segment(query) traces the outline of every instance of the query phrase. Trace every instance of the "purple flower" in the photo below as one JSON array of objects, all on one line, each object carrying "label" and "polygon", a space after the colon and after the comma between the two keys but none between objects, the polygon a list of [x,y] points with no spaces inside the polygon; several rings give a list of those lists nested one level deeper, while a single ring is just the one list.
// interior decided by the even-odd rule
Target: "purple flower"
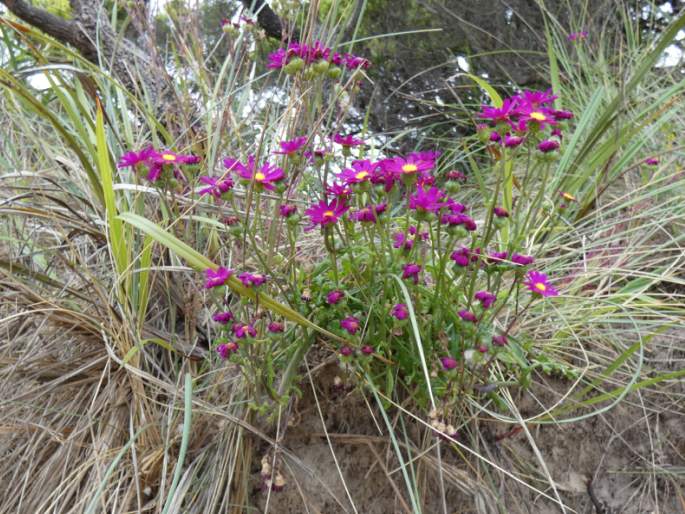
[{"label": "purple flower", "polygon": [[410,263],[403,266],[403,270],[402,277],[403,279],[407,279],[411,278],[416,285],[419,278],[418,276],[422,268],[418,264],[414,263]]},{"label": "purple flower", "polygon": [[127,152],[122,156],[117,164],[117,168],[133,167],[139,164],[144,164],[149,165],[152,158],[156,153],[152,146],[149,146],[138,152],[132,151]]},{"label": "purple flower", "polygon": [[568,35],[567,39],[572,42],[576,42],[581,41],[587,38],[588,36],[588,32],[586,31],[581,31],[579,32],[573,32]]},{"label": "purple flower", "polygon": [[552,93],[551,88],[546,91],[536,91],[524,90],[518,97],[523,110],[528,109],[538,109],[547,104],[552,104],[558,97]]},{"label": "purple flower", "polygon": [[560,293],[548,282],[548,278],[546,274],[531,270],[528,272],[527,279],[524,283],[532,293],[545,297],[557,296]]},{"label": "purple flower", "polygon": [[333,290],[326,295],[326,302],[330,305],[334,305],[340,302],[340,300],[344,298],[345,294],[343,291],[339,290]]},{"label": "purple flower", "polygon": [[490,308],[497,298],[495,294],[489,292],[484,290],[476,292],[474,296],[476,300],[478,300],[481,304],[484,309]]},{"label": "purple flower", "polygon": [[288,218],[293,215],[297,211],[297,207],[295,205],[291,204],[283,204],[279,206],[279,215],[285,218]]},{"label": "purple flower", "polygon": [[451,198],[447,198],[446,203],[447,208],[453,213],[455,214],[459,214],[465,212],[466,208],[466,207],[463,203],[458,202]]},{"label": "purple flower", "polygon": [[360,326],[360,322],[357,318],[353,316],[349,316],[340,321],[341,328],[345,330],[349,333],[353,335],[359,330]]},{"label": "purple flower", "polygon": [[232,326],[232,330],[235,336],[240,339],[246,338],[247,336],[252,337],[256,337],[257,333],[256,330],[252,324],[234,323]]},{"label": "purple flower", "polygon": [[458,313],[459,317],[463,320],[468,322],[475,323],[478,321],[477,317],[471,312],[467,310],[460,310]]},{"label": "purple flower", "polygon": [[238,343],[234,342],[229,342],[227,343],[223,343],[217,346],[216,350],[219,355],[221,359],[225,360],[233,353],[237,352],[239,349]]},{"label": "purple flower", "polygon": [[304,212],[310,218],[311,224],[309,228],[312,228],[317,225],[325,226],[336,223],[344,214],[349,208],[344,201],[337,199],[330,202],[323,200],[312,206]]},{"label": "purple flower", "polygon": [[496,131],[492,131],[489,136],[489,141],[494,143],[502,141],[501,140],[501,135]]},{"label": "purple flower", "polygon": [[503,261],[507,260],[508,256],[508,252],[504,251],[500,252],[495,251],[488,254],[487,261],[490,264],[497,264],[502,262]]},{"label": "purple flower", "polygon": [[651,157],[644,160],[645,164],[652,166],[655,166],[659,164],[659,159],[655,157]]},{"label": "purple flower", "polygon": [[469,265],[470,259],[470,252],[469,248],[463,247],[453,252],[450,257],[457,265],[461,267],[465,267]]},{"label": "purple flower", "polygon": [[249,272],[243,272],[238,275],[238,278],[242,283],[245,287],[257,287],[265,283],[267,279],[264,275],[260,274],[253,274]]},{"label": "purple flower", "polygon": [[524,123],[526,127],[535,126],[541,129],[548,125],[556,125],[557,122],[552,112],[546,108],[539,108],[531,107],[524,110],[521,114],[519,122],[519,127],[522,127]]},{"label": "purple flower", "polygon": [[219,312],[215,313],[212,317],[213,321],[214,321],[223,325],[225,325],[230,321],[234,319],[232,312],[228,311],[224,311],[226,312]]},{"label": "purple flower", "polygon": [[333,136],[334,142],[348,148],[356,146],[364,145],[365,143],[363,140],[356,138],[352,135],[343,135],[338,133]]},{"label": "purple flower", "polygon": [[285,174],[282,168],[272,165],[268,163],[264,163],[259,171],[254,171],[254,169],[247,171],[238,171],[239,176],[245,180],[254,181],[255,185],[269,191],[274,190],[275,184],[281,181],[285,178]]},{"label": "purple flower", "polygon": [[436,212],[446,205],[443,199],[445,195],[441,190],[436,187],[432,187],[427,190],[423,188],[417,188],[414,194],[409,197],[409,208],[422,212]]},{"label": "purple flower", "polygon": [[409,176],[426,176],[430,170],[434,168],[435,164],[435,159],[427,159],[420,154],[413,153],[405,157],[397,157],[380,161],[386,171],[392,172],[395,177],[398,178]]},{"label": "purple flower", "polygon": [[[566,120],[571,119],[575,116],[574,115],[571,111],[561,110],[552,110],[550,111],[556,120]],[[552,134],[554,135],[558,135],[560,134],[555,134],[553,130]]]},{"label": "purple flower", "polygon": [[546,139],[540,142],[537,147],[540,151],[544,153],[548,153],[555,150],[559,148],[559,141]]},{"label": "purple flower", "polygon": [[407,305],[402,303],[394,305],[391,311],[391,315],[398,320],[403,320],[407,319],[409,315],[409,311]]},{"label": "purple flower", "polygon": [[394,241],[393,246],[395,248],[401,248],[408,251],[412,249],[414,242],[413,238],[406,237],[403,232],[398,232],[393,234]]},{"label": "purple flower", "polygon": [[492,107],[483,105],[479,117],[483,119],[488,119],[494,124],[507,123],[511,124],[514,117],[517,113],[519,99],[516,97],[512,98],[505,98],[501,107]]},{"label": "purple flower", "polygon": [[346,168],[336,177],[346,185],[363,183],[369,181],[378,165],[368,160],[356,160],[352,162],[352,168]]},{"label": "purple flower", "polygon": [[465,182],[466,180],[466,175],[462,172],[458,170],[452,170],[447,173],[446,178],[448,181]]},{"label": "purple flower", "polygon": [[511,261],[515,264],[521,266],[525,266],[533,263],[535,259],[531,256],[514,253],[511,257]]},{"label": "purple flower", "polygon": [[220,198],[225,193],[232,189],[234,184],[230,177],[222,178],[215,178],[207,176],[201,176],[198,180],[202,183],[209,186],[209,187],[198,190],[200,195],[205,195],[210,194],[216,198]]},{"label": "purple flower", "polygon": [[501,218],[505,218],[509,217],[509,213],[506,209],[496,206],[498,207],[494,207],[493,211],[496,217]]},{"label": "purple flower", "polygon": [[341,200],[345,200],[351,196],[352,191],[348,185],[338,183],[334,183],[326,188],[327,193],[336,197]]},{"label": "purple flower", "polygon": [[377,216],[383,213],[387,208],[387,203],[382,203],[380,204],[367,206],[361,209],[350,214],[350,218],[354,221],[361,222],[368,222],[375,223],[377,220]]},{"label": "purple flower", "polygon": [[280,333],[284,332],[284,326],[282,323],[273,321],[268,325],[267,330],[271,333]]},{"label": "purple flower", "polygon": [[524,142],[524,138],[520,136],[511,136],[510,134],[506,134],[504,140],[504,145],[505,147],[512,148],[516,147],[520,145]]},{"label": "purple flower", "polygon": [[466,230],[471,232],[476,230],[477,226],[474,220],[470,217],[466,215],[462,214],[453,214],[448,217],[443,223],[450,225],[462,225]]},{"label": "purple flower", "polygon": [[174,164],[195,164],[201,161],[199,157],[192,155],[184,155],[165,150],[161,152],[154,152],[151,158],[151,163],[161,165]]},{"label": "purple flower", "polygon": [[233,270],[222,267],[218,267],[216,270],[209,268],[205,270],[206,281],[204,287],[208,289],[224,285],[233,274]]},{"label": "purple flower", "polygon": [[279,142],[280,150],[273,153],[277,154],[286,155],[291,155],[299,151],[303,146],[307,144],[308,140],[306,136],[301,136],[295,138],[291,140],[286,140]]},{"label": "purple flower", "polygon": [[457,360],[452,357],[446,356],[447,357],[442,357],[440,358],[442,366],[445,371],[449,371],[452,370],[456,368],[458,364]]},{"label": "purple flower", "polygon": [[344,357],[348,357],[352,355],[353,355],[354,351],[351,347],[347,346],[344,346],[340,348],[340,354]]},{"label": "purple flower", "polygon": [[507,345],[507,336],[504,334],[499,335],[493,336],[492,341],[493,345],[502,347]]},{"label": "purple flower", "polygon": [[368,345],[364,345],[363,347],[362,345],[361,352],[362,354],[368,356],[372,355],[374,353],[374,349],[372,346]]}]

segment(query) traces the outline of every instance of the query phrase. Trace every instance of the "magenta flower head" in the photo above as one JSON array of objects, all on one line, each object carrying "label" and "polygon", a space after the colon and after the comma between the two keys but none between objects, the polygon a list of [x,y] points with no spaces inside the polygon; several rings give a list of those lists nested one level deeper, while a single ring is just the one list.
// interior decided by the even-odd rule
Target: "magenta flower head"
[{"label": "magenta flower head", "polygon": [[163,165],[172,164],[177,164],[181,165],[186,164],[196,164],[200,161],[199,157],[192,155],[185,155],[179,154],[169,151],[164,151],[160,152],[156,152],[150,157],[153,164]]},{"label": "magenta flower head", "polygon": [[317,225],[323,226],[322,227],[336,223],[344,214],[349,208],[344,201],[337,199],[330,202],[323,200],[306,210],[305,213],[310,219],[311,223],[309,230]]},{"label": "magenta flower head", "polygon": [[277,154],[286,155],[290,155],[294,154],[307,144],[308,140],[306,136],[301,136],[295,138],[291,140],[286,140],[279,142],[280,150],[273,153]]},{"label": "magenta flower head", "polygon": [[510,134],[506,134],[504,140],[504,145],[505,147],[512,148],[516,147],[520,145],[524,142],[524,138],[520,136],[511,136]]},{"label": "magenta flower head", "polygon": [[368,345],[364,345],[361,349],[361,353],[366,356],[369,356],[373,354],[374,353],[374,349],[372,346]]},{"label": "magenta flower head", "polygon": [[[567,120],[575,118],[573,112],[564,110],[551,110],[551,112],[556,120]],[[559,134],[555,134],[554,130],[552,133],[554,135],[561,135]]]},{"label": "magenta flower head", "polygon": [[223,325],[225,325],[230,321],[234,319],[232,312],[228,311],[224,311],[226,312],[219,312],[215,313],[212,317],[213,321],[214,321]]},{"label": "magenta flower head", "polygon": [[353,221],[371,223],[376,223],[377,219],[376,212],[373,206],[367,206],[357,211],[351,212],[350,217]]},{"label": "magenta flower head", "polygon": [[409,197],[409,208],[416,210],[419,212],[437,212],[447,204],[443,201],[445,195],[441,190],[436,187],[432,187],[428,190],[420,187]]},{"label": "magenta flower head", "polygon": [[480,302],[484,309],[490,308],[495,302],[497,298],[495,294],[489,292],[484,290],[475,293],[474,298]]},{"label": "magenta flower head", "polygon": [[215,270],[209,268],[205,270],[206,281],[205,282],[205,288],[208,289],[224,285],[233,274],[233,271],[227,268],[219,267]]},{"label": "magenta flower head", "polygon": [[468,322],[475,323],[478,321],[477,317],[471,312],[467,310],[460,310],[458,313],[459,317],[463,320]]},{"label": "magenta flower head", "polygon": [[261,169],[253,173],[252,172],[244,173],[239,172],[239,174],[243,179],[251,181],[254,180],[255,185],[266,190],[273,191],[275,188],[276,183],[280,182],[285,178],[285,174],[282,168],[272,165],[268,163],[264,163],[261,168]]},{"label": "magenta flower head", "polygon": [[370,181],[378,165],[368,160],[356,160],[352,162],[352,168],[347,168],[337,175],[338,179],[345,185],[357,184]]},{"label": "magenta flower head", "polygon": [[659,159],[655,157],[651,157],[644,160],[645,164],[652,166],[655,166],[659,164]]},{"label": "magenta flower head", "polygon": [[442,366],[445,371],[450,371],[456,368],[458,364],[457,360],[452,357],[446,356],[445,357],[441,357],[440,359]]},{"label": "magenta flower head", "polygon": [[414,263],[410,263],[403,266],[403,270],[402,277],[404,279],[413,279],[414,284],[418,284],[419,274],[422,268],[418,264]]},{"label": "magenta flower head", "polygon": [[456,170],[452,170],[447,173],[446,178],[448,181],[459,182],[465,182],[466,180],[466,176],[462,171]]},{"label": "magenta flower head", "polygon": [[349,333],[353,335],[358,331],[360,327],[360,323],[359,319],[353,316],[349,316],[340,321],[341,328],[345,330]]},{"label": "magenta flower head", "polygon": [[504,333],[499,335],[493,336],[492,341],[493,345],[496,346],[502,347],[507,345],[507,337]]},{"label": "magenta flower head", "polygon": [[397,232],[393,234],[394,241],[393,248],[401,248],[407,251],[411,250],[413,248],[414,240],[409,237],[405,237],[405,234],[402,232]]},{"label": "magenta flower head", "polygon": [[265,276],[261,274],[253,274],[249,272],[243,272],[238,275],[238,278],[242,283],[245,287],[257,287],[263,285],[267,280]]},{"label": "magenta flower head", "polygon": [[578,42],[584,40],[588,37],[589,33],[586,31],[582,31],[578,32],[573,32],[568,35],[567,39],[572,42]]},{"label": "magenta flower head", "polygon": [[199,190],[199,195],[211,195],[216,198],[220,198],[225,193],[234,187],[234,183],[230,177],[222,178],[215,178],[207,176],[201,176],[198,181],[210,187],[207,187]]},{"label": "magenta flower head", "polygon": [[538,150],[544,153],[548,153],[552,151],[557,150],[560,146],[558,141],[546,139],[541,141],[537,146]]},{"label": "magenta flower head", "polygon": [[416,176],[422,177],[427,176],[429,171],[433,169],[435,165],[435,159],[427,159],[426,156],[417,153],[413,153],[405,157],[399,157],[383,160],[383,167],[397,178]]},{"label": "magenta flower head", "polygon": [[138,152],[132,151],[127,152],[122,156],[117,164],[117,168],[134,167],[139,164],[144,164],[149,165],[153,157],[156,153],[152,146],[149,146]]},{"label": "magenta flower head", "polygon": [[352,135],[343,135],[338,133],[333,136],[333,141],[338,144],[342,146],[347,148],[364,145],[366,143],[361,139],[357,138]]},{"label": "magenta flower head", "polygon": [[346,200],[350,197],[352,193],[352,189],[348,185],[344,184],[337,183],[333,183],[332,185],[326,187],[326,193],[335,197],[342,201]]},{"label": "magenta flower head", "polygon": [[271,333],[280,333],[284,332],[284,326],[282,323],[273,321],[268,324],[267,330]]},{"label": "magenta flower head", "polygon": [[330,305],[334,305],[338,303],[343,299],[345,295],[343,291],[339,290],[333,290],[326,295],[326,302]]},{"label": "magenta flower head", "polygon": [[354,350],[351,347],[347,346],[344,346],[339,349],[340,354],[344,357],[348,357],[354,354]]},{"label": "magenta flower head", "polygon": [[517,96],[513,98],[505,98],[501,107],[500,108],[482,105],[481,113],[479,114],[479,118],[488,120],[495,125],[503,123],[512,124],[513,120],[517,113],[518,103],[519,101]]},{"label": "magenta flower head", "polygon": [[548,104],[552,104],[558,97],[552,93],[551,88],[546,91],[535,91],[525,90],[518,96],[521,108],[524,112],[529,109],[539,109]]},{"label": "magenta flower head", "polygon": [[516,253],[511,255],[511,261],[516,265],[520,266],[524,266],[532,264],[535,260],[533,256],[524,255]]},{"label": "magenta flower head", "polygon": [[297,212],[297,207],[293,204],[283,204],[279,206],[279,215],[285,218],[288,218]]},{"label": "magenta flower head", "polygon": [[257,333],[256,330],[252,324],[234,323],[232,326],[232,330],[236,338],[242,339],[248,337],[256,337]]},{"label": "magenta flower head", "polygon": [[544,297],[558,296],[559,292],[548,282],[548,278],[546,274],[531,270],[528,273],[526,282],[524,283],[532,293]]},{"label": "magenta flower head", "polygon": [[494,207],[493,212],[497,218],[507,218],[509,217],[509,213],[506,209],[496,206],[498,207]]},{"label": "magenta flower head", "polygon": [[470,261],[470,252],[469,248],[463,247],[452,253],[450,257],[455,263],[457,265],[461,267],[465,267],[469,265]]},{"label": "magenta flower head", "polygon": [[403,320],[407,319],[409,315],[409,311],[407,305],[402,303],[394,305],[391,311],[391,315],[398,320]]},{"label": "magenta flower head", "polygon": [[238,343],[234,342],[227,342],[229,343],[224,343],[217,346],[216,350],[219,355],[221,359],[226,360],[231,354],[236,353],[239,349]]}]

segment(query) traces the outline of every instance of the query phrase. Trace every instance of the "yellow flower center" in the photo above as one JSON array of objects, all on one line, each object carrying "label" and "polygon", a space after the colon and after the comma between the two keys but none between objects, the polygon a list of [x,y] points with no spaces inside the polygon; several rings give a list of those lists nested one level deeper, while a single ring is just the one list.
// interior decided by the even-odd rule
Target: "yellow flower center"
[{"label": "yellow flower center", "polygon": [[256,181],[264,181],[266,177],[262,172],[257,172],[254,177]]},{"label": "yellow flower center", "polygon": [[541,292],[545,292],[546,290],[546,286],[542,283],[536,283],[534,286],[535,288]]},{"label": "yellow flower center", "polygon": [[171,162],[176,160],[176,156],[172,154],[166,153],[165,153],[161,156],[164,161],[168,161]]},{"label": "yellow flower center", "polygon": [[537,121],[544,121],[547,119],[545,115],[542,112],[536,111],[530,113],[530,118]]},{"label": "yellow flower center", "polygon": [[324,218],[330,218],[335,216],[335,215],[334,211],[330,210],[328,210],[324,212],[323,215]]},{"label": "yellow flower center", "polygon": [[359,171],[355,176],[356,179],[358,180],[362,180],[366,178],[369,174],[367,171]]},{"label": "yellow flower center", "polygon": [[401,169],[403,173],[413,173],[418,171],[418,167],[414,164],[408,163],[409,164],[404,164]]}]

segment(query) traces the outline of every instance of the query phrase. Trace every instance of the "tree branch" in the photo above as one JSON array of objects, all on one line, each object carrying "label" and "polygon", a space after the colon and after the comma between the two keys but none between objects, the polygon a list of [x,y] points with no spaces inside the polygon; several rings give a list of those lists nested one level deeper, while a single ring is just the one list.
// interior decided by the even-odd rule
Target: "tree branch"
[{"label": "tree branch", "polygon": [[244,7],[257,15],[257,23],[265,32],[267,36],[280,40],[284,39],[283,24],[278,16],[270,7],[265,0],[241,0]]},{"label": "tree branch", "polygon": [[21,0],[0,0],[8,9],[13,14],[27,23],[37,28],[60,41],[67,43],[73,46],[89,60],[96,63],[97,53],[95,46],[82,33],[75,22],[60,17],[52,14],[45,10],[33,6]]}]

